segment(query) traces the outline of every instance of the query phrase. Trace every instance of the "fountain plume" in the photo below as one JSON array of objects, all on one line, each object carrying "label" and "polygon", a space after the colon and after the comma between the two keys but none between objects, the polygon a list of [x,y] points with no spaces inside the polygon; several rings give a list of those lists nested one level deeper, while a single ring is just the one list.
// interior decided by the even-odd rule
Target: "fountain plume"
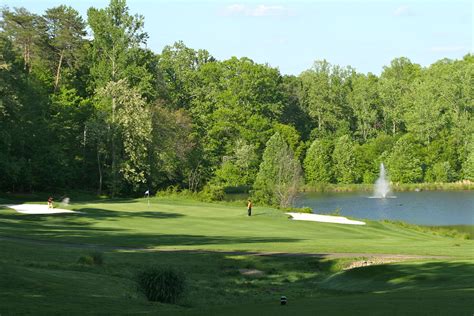
[{"label": "fountain plume", "polygon": [[380,169],[379,176],[375,183],[374,193],[374,197],[379,198],[387,198],[390,191],[390,185],[388,180],[387,179],[385,167],[383,163],[380,164]]}]

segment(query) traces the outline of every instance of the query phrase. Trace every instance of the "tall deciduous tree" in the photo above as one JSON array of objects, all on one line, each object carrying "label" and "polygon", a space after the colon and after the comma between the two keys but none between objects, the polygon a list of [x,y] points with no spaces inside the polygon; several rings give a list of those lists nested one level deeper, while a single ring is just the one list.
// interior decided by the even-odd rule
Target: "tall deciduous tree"
[{"label": "tall deciduous tree", "polygon": [[278,123],[274,124],[273,128],[275,132],[279,132],[280,134],[285,140],[289,146],[293,151],[297,159],[300,159],[304,149],[304,144],[305,143],[301,142],[301,138],[300,135],[296,129],[296,128],[291,125],[281,124],[282,123]]},{"label": "tall deciduous tree", "polygon": [[[132,52],[146,42],[147,35],[143,30],[143,17],[139,15],[131,16],[124,0],[112,0],[106,9],[89,8],[88,13],[88,21],[94,35],[91,51],[92,56],[91,77],[91,85],[96,89],[103,89],[108,86],[112,91],[116,91],[113,87],[120,87],[125,90],[123,82],[117,86],[118,81],[126,78],[131,68],[147,68],[138,64],[132,57]],[[115,93],[98,93],[97,98],[102,99],[106,96],[110,96],[110,102],[102,102],[105,108],[98,109],[110,114],[109,124],[111,133],[110,139],[111,143],[111,159],[112,193],[116,194],[118,190],[118,162],[120,158],[117,145],[119,131],[117,130],[116,111],[121,105],[116,103],[120,96]],[[124,165],[120,169],[128,179],[140,182],[145,178],[144,174],[130,166]],[[142,80],[151,80],[152,76],[144,69]],[[133,148],[133,144],[129,142],[123,142],[124,147]],[[136,158],[136,162],[141,161],[141,153]]]},{"label": "tall deciduous tree", "polygon": [[302,180],[300,163],[294,156],[293,152],[286,143],[282,136],[277,132],[271,137],[267,143],[260,166],[254,185],[254,195],[260,201],[267,203],[284,207],[291,205],[295,197]]},{"label": "tall deciduous tree", "polygon": [[336,140],[332,157],[334,168],[334,172],[335,178],[338,183],[352,183],[356,182],[358,176],[355,171],[356,162],[355,157],[354,144],[348,135],[344,135]]},{"label": "tall deciduous tree", "polygon": [[403,57],[392,60],[390,66],[384,68],[384,70],[381,75],[380,88],[379,88],[383,106],[383,110],[384,120],[387,131],[393,135],[404,129],[404,114],[407,107],[405,97],[411,90],[411,85],[419,76],[421,72],[421,66],[414,64],[408,59]]},{"label": "tall deciduous tree", "polygon": [[313,121],[317,130],[317,135],[327,135],[334,131],[347,129],[349,116],[347,104],[346,100],[349,89],[350,76],[352,72],[351,68],[344,69],[337,66],[332,66],[325,60],[323,61],[316,61],[311,69],[304,72],[300,75],[301,83],[300,101]]},{"label": "tall deciduous tree", "polygon": [[216,61],[206,50],[195,50],[186,46],[181,40],[171,45],[166,45],[161,54],[158,58],[158,62],[163,80],[167,90],[162,91],[162,97],[167,100],[167,105],[175,109],[182,108],[189,109],[192,101],[195,96],[195,90],[198,86],[198,70],[206,63]]},{"label": "tall deciduous tree", "polygon": [[462,177],[467,180],[474,181],[474,136],[471,135],[471,139],[467,145],[467,156],[465,161],[463,161],[462,168]]},{"label": "tall deciduous tree", "polygon": [[153,187],[159,186],[178,185],[196,190],[202,180],[198,171],[200,162],[199,146],[192,131],[193,128],[191,119],[184,109],[175,110],[169,109],[157,102],[152,107],[152,142],[150,151],[151,159],[151,176],[150,185]]},{"label": "tall deciduous tree", "polygon": [[309,149],[306,154],[304,162],[304,166],[305,176],[307,183],[313,184],[324,183],[330,183],[333,177],[332,172],[332,163],[331,159],[332,149],[332,143],[328,140],[320,140],[318,139],[313,141]]},{"label": "tall deciduous tree", "polygon": [[414,183],[422,181],[423,177],[422,163],[419,155],[420,151],[417,144],[412,135],[406,134],[399,139],[395,144],[393,148],[388,155],[386,160],[388,169],[390,173],[390,178],[392,182],[409,183]]},{"label": "tall deciduous tree", "polygon": [[255,146],[247,143],[244,140],[240,139],[236,141],[232,155],[224,157],[220,168],[216,171],[217,181],[224,186],[232,187],[249,186],[253,184],[258,167],[258,158]]},{"label": "tall deciduous tree", "polygon": [[116,81],[125,78],[126,69],[133,66],[133,60],[130,60],[130,51],[145,43],[148,36],[143,30],[144,23],[141,15],[131,16],[125,0],[111,0],[109,6],[104,9],[89,8],[88,13],[88,21],[92,31],[93,36],[92,47],[92,63],[91,67],[92,83],[94,87],[103,87],[111,81]]},{"label": "tall deciduous tree", "polygon": [[376,134],[377,130],[381,128],[381,124],[379,124],[379,115],[378,110],[380,103],[377,88],[377,77],[371,74],[367,76],[363,75],[355,75],[352,81],[352,90],[349,95],[348,99],[356,119],[356,135],[360,137],[364,141]]},{"label": "tall deciduous tree", "polygon": [[362,183],[374,183],[379,175],[380,163],[383,163],[382,156],[384,152],[389,152],[393,146],[393,145],[396,140],[393,136],[381,133],[375,138],[370,139],[361,145],[355,147],[356,163],[355,171],[358,176],[362,176]]},{"label": "tall deciduous tree", "polygon": [[105,99],[115,100],[115,106],[116,116],[111,124],[115,127],[116,132],[120,135],[120,140],[124,155],[120,162],[120,172],[123,176],[124,180],[130,184],[135,189],[145,182],[150,171],[150,167],[148,157],[148,150],[151,139],[151,135],[152,129],[150,112],[145,101],[141,96],[138,89],[129,87],[128,83],[124,80],[120,80],[116,82],[111,82],[105,87],[99,90],[99,95]]},{"label": "tall deciduous tree", "polygon": [[415,82],[412,86],[412,90],[407,99],[410,105],[410,109],[405,112],[404,119],[406,123],[406,127],[407,131],[416,136],[418,139],[428,145],[433,139],[437,138],[438,134],[446,123],[446,116],[443,114],[446,110],[444,105],[440,101],[437,90],[439,87],[429,80],[420,81]]}]

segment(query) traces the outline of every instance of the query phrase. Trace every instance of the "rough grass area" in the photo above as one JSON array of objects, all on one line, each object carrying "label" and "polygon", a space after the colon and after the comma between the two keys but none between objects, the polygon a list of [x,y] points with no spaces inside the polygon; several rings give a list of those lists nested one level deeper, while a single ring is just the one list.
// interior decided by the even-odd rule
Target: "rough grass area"
[{"label": "rough grass area", "polygon": [[451,225],[449,226],[443,226],[440,228],[452,229],[462,233],[467,234],[468,238],[474,240],[474,225]]},{"label": "rough grass area", "polygon": [[467,226],[460,225],[442,226],[424,226],[406,223],[407,222],[397,221],[383,220],[384,223],[389,223],[405,228],[422,232],[430,233],[434,235],[441,236],[449,237],[457,239],[472,239],[474,232],[474,226],[465,225]]}]

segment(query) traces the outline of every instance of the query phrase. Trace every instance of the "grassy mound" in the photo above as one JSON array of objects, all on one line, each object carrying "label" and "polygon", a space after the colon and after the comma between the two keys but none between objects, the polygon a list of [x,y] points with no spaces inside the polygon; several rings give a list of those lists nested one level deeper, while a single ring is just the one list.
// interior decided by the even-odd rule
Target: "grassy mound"
[{"label": "grassy mound", "polygon": [[474,266],[472,261],[433,261],[435,262],[402,263],[372,266],[352,269],[340,272],[330,277],[320,284],[321,288],[349,292],[371,292],[401,290],[419,290],[442,289],[446,290],[451,289],[470,289],[474,283]]}]

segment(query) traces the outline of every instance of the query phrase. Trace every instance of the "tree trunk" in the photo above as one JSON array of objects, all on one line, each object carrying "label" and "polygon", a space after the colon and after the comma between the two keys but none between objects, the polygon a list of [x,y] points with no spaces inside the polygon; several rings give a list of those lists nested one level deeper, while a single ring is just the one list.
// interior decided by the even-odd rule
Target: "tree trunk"
[{"label": "tree trunk", "polygon": [[54,92],[56,92],[59,84],[60,75],[62,63],[63,58],[64,54],[64,50],[62,50],[60,54],[60,57],[56,73],[55,83],[54,86]]},{"label": "tree trunk", "polygon": [[102,191],[102,188],[103,178],[101,166],[100,160],[100,156],[99,145],[97,148],[97,161],[98,165],[99,179],[99,185],[97,194],[100,195],[101,195]]},{"label": "tree trunk", "polygon": [[[116,186],[117,182],[116,171],[116,159],[115,136],[115,116],[116,102],[116,98],[114,94],[112,97],[112,153],[112,197],[114,197],[116,193]],[[116,78],[115,51],[115,45],[112,49],[112,58],[110,58],[112,62],[112,80],[114,83]]]},{"label": "tree trunk", "polygon": [[24,66],[24,70],[27,70],[27,47],[25,43],[23,51]]},{"label": "tree trunk", "polygon": [[23,55],[24,61],[24,70],[26,70],[28,74],[31,72],[30,57],[30,46],[27,44],[25,44],[24,47],[24,57]]},{"label": "tree trunk", "polygon": [[363,125],[363,136],[364,142],[367,141],[368,128],[366,122],[364,122]]},{"label": "tree trunk", "polygon": [[116,163],[115,132],[115,116],[116,100],[114,95],[112,98],[112,126],[111,130],[112,130],[111,136],[112,138],[112,169],[112,197],[114,197],[116,193],[117,185],[117,180]]}]

